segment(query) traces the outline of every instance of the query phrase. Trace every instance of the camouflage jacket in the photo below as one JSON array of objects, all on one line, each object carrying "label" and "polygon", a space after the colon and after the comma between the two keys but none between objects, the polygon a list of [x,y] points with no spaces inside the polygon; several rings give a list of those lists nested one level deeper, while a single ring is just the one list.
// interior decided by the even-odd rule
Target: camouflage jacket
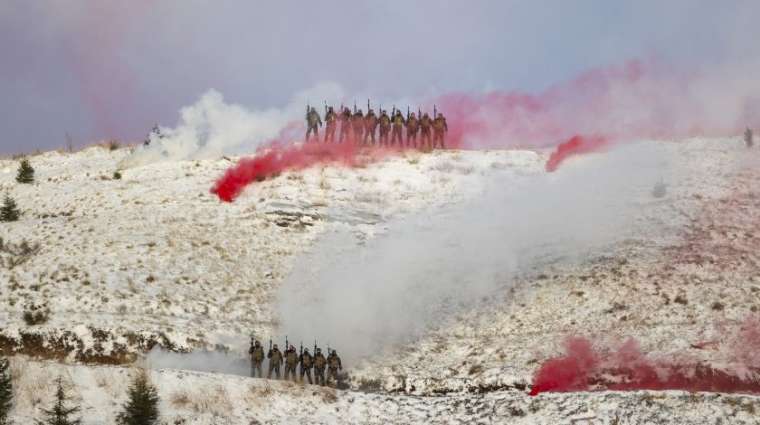
[{"label": "camouflage jacket", "polygon": [[295,349],[290,349],[285,352],[285,361],[288,366],[294,367],[297,365],[298,361],[298,355]]},{"label": "camouflage jacket", "polygon": [[282,364],[283,360],[282,353],[278,350],[280,349],[273,349],[271,350],[270,350],[267,357],[270,359],[270,363],[271,363],[278,364],[276,365]]},{"label": "camouflage jacket", "polygon": [[317,369],[324,369],[326,364],[326,360],[324,356],[320,353],[319,353],[314,356],[314,367]]},{"label": "camouflage jacket", "polygon": [[263,348],[260,344],[259,346],[251,346],[249,350],[249,353],[251,356],[252,361],[259,363],[263,361],[264,357],[264,353]]},{"label": "camouflage jacket", "polygon": [[315,111],[311,111],[307,114],[306,118],[308,125],[312,127],[316,127],[317,125],[321,126],[322,124],[321,118],[320,118],[319,114]]},{"label": "camouflage jacket", "polygon": [[433,129],[439,132],[445,131],[448,131],[447,123],[445,118],[441,116],[438,116],[433,122]]},{"label": "camouflage jacket", "polygon": [[328,365],[330,369],[337,370],[342,369],[342,366],[340,358],[336,355],[331,354],[328,358]]},{"label": "camouflage jacket", "polygon": [[303,369],[310,369],[313,365],[313,357],[307,352],[305,352],[305,353],[301,355],[299,361]]}]

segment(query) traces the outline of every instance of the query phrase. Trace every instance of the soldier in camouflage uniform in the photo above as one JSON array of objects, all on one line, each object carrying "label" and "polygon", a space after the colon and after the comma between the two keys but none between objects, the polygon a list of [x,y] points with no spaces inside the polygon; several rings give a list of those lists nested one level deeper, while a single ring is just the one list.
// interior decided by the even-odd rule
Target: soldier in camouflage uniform
[{"label": "soldier in camouflage uniform", "polygon": [[319,140],[318,127],[322,127],[322,122],[320,117],[315,108],[311,107],[306,116],[307,123],[307,127],[306,140],[308,143],[309,135],[313,133],[317,141]]},{"label": "soldier in camouflage uniform", "polygon": [[325,358],[322,353],[320,348],[316,348],[314,358],[313,360],[315,377],[315,384],[325,386],[325,369],[327,362]]},{"label": "soldier in camouflage uniform", "polygon": [[753,133],[751,129],[747,128],[744,134],[744,140],[747,147],[750,148],[753,146]]},{"label": "soldier in camouflage uniform", "polygon": [[336,350],[332,350],[327,359],[328,367],[328,371],[327,382],[328,386],[332,378],[335,382],[337,385],[338,377],[338,371],[342,371],[342,366],[341,361],[337,354]]},{"label": "soldier in camouflage uniform", "polygon": [[334,111],[332,106],[330,106],[325,116],[325,122],[326,126],[324,142],[334,142],[335,135],[337,124],[337,119],[338,119],[337,115]]},{"label": "soldier in camouflage uniform", "polygon": [[412,112],[406,123],[407,145],[408,147],[411,146],[417,147],[416,139],[419,128],[419,122],[414,112]]},{"label": "soldier in camouflage uniform", "polygon": [[268,351],[269,367],[268,374],[267,378],[270,379],[273,371],[277,372],[276,373],[276,378],[280,380],[280,366],[282,365],[283,361],[282,353],[279,350],[277,344],[275,344],[272,349]]},{"label": "soldier in camouflage uniform", "polygon": [[291,346],[286,350],[285,355],[285,372],[284,379],[287,380],[292,376],[293,381],[296,381],[297,379],[296,367],[298,363],[298,354],[296,350],[293,345],[289,345]]},{"label": "soldier in camouflage uniform", "polygon": [[249,353],[251,360],[251,377],[256,377],[256,372],[258,372],[258,377],[261,378],[263,377],[262,372],[262,365],[264,358],[264,353],[263,348],[257,339],[249,349]]},{"label": "soldier in camouflage uniform", "polygon": [[390,144],[394,146],[397,140],[400,146],[404,146],[403,145],[402,131],[405,123],[404,117],[398,109],[392,119],[392,129],[391,140]]},{"label": "soldier in camouflage uniform", "polygon": [[364,123],[364,118],[361,108],[354,113],[352,119],[352,123],[354,143],[361,143],[363,139]]},{"label": "soldier in camouflage uniform", "polygon": [[391,120],[386,111],[382,109],[379,119],[379,144],[383,146],[388,145],[388,135],[390,131],[391,125]]},{"label": "soldier in camouflage uniform", "polygon": [[434,133],[433,140],[433,148],[435,148],[437,143],[440,142],[441,149],[445,149],[444,140],[444,135],[448,130],[446,120],[443,114],[438,113],[436,117],[433,122],[433,129]]},{"label": "soldier in camouflage uniform", "polygon": [[377,117],[372,109],[369,109],[367,114],[365,118],[365,125],[364,144],[368,143],[374,146],[375,142],[375,130],[378,124],[378,120]]},{"label": "soldier in camouflage uniform", "polygon": [[342,112],[339,119],[341,124],[339,140],[340,143],[343,143],[346,138],[350,138],[351,130],[352,126],[351,125],[351,118],[352,118],[350,110],[346,106]]},{"label": "soldier in camouflage uniform", "polygon": [[424,113],[420,120],[419,124],[420,132],[420,147],[431,146],[431,132],[432,122],[428,114]]},{"label": "soldier in camouflage uniform", "polygon": [[300,382],[303,382],[304,376],[305,375],[307,376],[309,385],[313,383],[311,370],[313,366],[313,358],[309,352],[307,347],[300,356],[299,360],[300,366]]}]

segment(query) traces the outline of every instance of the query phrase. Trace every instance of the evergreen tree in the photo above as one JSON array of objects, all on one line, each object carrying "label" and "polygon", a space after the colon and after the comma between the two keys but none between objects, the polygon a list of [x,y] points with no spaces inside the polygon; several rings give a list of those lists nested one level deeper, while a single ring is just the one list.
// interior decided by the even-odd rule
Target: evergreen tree
[{"label": "evergreen tree", "polygon": [[146,372],[141,372],[133,381],[128,391],[129,400],[124,407],[124,411],[118,415],[118,423],[124,425],[153,425],[158,423],[159,412],[158,407],[159,399],[156,388],[149,382]]},{"label": "evergreen tree", "polygon": [[34,175],[35,171],[34,170],[27,159],[22,159],[20,165],[18,169],[17,177],[16,178],[17,182],[21,183],[30,184],[34,182]]},{"label": "evergreen tree", "polygon": [[70,419],[69,416],[78,412],[81,409],[77,406],[69,408],[65,407],[66,396],[60,376],[57,381],[56,402],[53,408],[49,410],[42,409],[47,418],[43,421],[36,421],[38,425],[77,425],[81,424],[81,419]]},{"label": "evergreen tree", "polygon": [[9,418],[12,405],[13,392],[12,391],[12,382],[9,369],[9,362],[5,359],[0,359],[0,425],[5,425],[10,424]]},{"label": "evergreen tree", "polygon": [[17,221],[20,216],[20,212],[17,207],[15,200],[6,194],[3,205],[0,208],[0,221],[5,222]]}]

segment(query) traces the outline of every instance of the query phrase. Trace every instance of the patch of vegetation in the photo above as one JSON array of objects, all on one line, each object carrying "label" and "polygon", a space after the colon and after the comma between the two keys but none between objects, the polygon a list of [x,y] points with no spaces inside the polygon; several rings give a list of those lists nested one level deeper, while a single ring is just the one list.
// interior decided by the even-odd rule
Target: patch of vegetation
[{"label": "patch of vegetation", "polygon": [[45,323],[49,320],[50,312],[49,308],[44,304],[29,303],[25,306],[23,314],[23,319],[26,324],[30,326],[34,326]]},{"label": "patch of vegetation", "polygon": [[61,378],[59,377],[57,381],[56,400],[55,404],[51,410],[42,409],[46,417],[46,419],[42,421],[36,421],[37,425],[77,425],[81,424],[81,419],[72,419],[71,416],[77,413],[80,409],[78,406],[66,407],[66,402],[68,398],[63,387]]},{"label": "patch of vegetation", "polygon": [[117,150],[121,147],[120,143],[116,140],[111,140],[107,142],[107,148],[110,150],[108,151],[113,151]]},{"label": "patch of vegetation", "polygon": [[20,217],[20,212],[14,199],[10,197],[10,195],[6,194],[2,207],[0,207],[0,221],[5,222],[10,222],[17,221]]},{"label": "patch of vegetation", "polygon": [[0,359],[0,425],[6,425],[10,424],[9,417],[13,404],[13,392],[12,381],[9,367],[9,363],[7,359]]},{"label": "patch of vegetation", "polygon": [[31,244],[25,240],[17,244],[6,242],[0,237],[0,266],[4,267],[8,269],[12,269],[26,262],[38,253],[41,249],[38,243]]},{"label": "patch of vegetation", "polygon": [[153,425],[158,423],[159,415],[158,407],[159,397],[156,388],[149,381],[146,371],[141,371],[134,379],[128,391],[128,402],[124,406],[124,410],[118,415],[117,422],[122,425]]},{"label": "patch of vegetation", "polygon": [[114,180],[120,180],[122,179],[122,175],[119,171],[115,171],[117,172],[114,172],[113,177]]},{"label": "patch of vegetation", "polygon": [[25,158],[21,160],[18,170],[16,178],[17,182],[24,184],[30,184],[34,182],[34,176],[35,172],[28,160]]}]

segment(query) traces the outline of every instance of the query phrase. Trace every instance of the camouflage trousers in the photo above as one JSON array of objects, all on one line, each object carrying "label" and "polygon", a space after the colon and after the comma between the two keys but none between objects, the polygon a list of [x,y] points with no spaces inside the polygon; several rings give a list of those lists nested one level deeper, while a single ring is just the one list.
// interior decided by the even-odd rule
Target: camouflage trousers
[{"label": "camouflage trousers", "polygon": [[300,373],[300,381],[303,382],[305,375],[308,379],[308,383],[313,385],[312,377],[311,368],[301,368]]},{"label": "camouflage trousers", "polygon": [[272,364],[270,361],[267,378],[271,379],[273,370],[275,373],[276,371],[276,378],[280,380],[280,365],[278,364]]},{"label": "camouflage trousers", "polygon": [[312,134],[315,136],[316,140],[319,140],[319,133],[318,126],[316,125],[309,125],[308,129],[307,130],[305,140],[308,142],[310,134]]},{"label": "camouflage trousers", "polygon": [[429,129],[427,130],[422,129],[420,132],[420,147],[424,147],[427,145],[428,147],[431,143],[430,133]]},{"label": "camouflage trousers", "polygon": [[350,138],[351,131],[351,127],[348,125],[342,125],[341,128],[339,138],[339,143],[343,143],[346,138]]},{"label": "camouflage trousers", "polygon": [[330,367],[329,369],[328,367],[327,381],[326,379],[327,385],[330,385],[331,380],[335,382],[337,385],[338,377],[338,370],[339,369]]},{"label": "camouflage trousers", "polygon": [[258,377],[261,378],[263,377],[262,372],[262,362],[260,361],[252,361],[251,364],[251,377],[256,377],[257,372],[258,373]]},{"label": "camouflage trousers", "polygon": [[368,144],[374,145],[375,143],[375,130],[373,129],[369,129],[365,131],[364,138],[364,142],[365,144],[370,143]]},{"label": "camouflage trousers", "polygon": [[439,142],[440,146],[443,150],[445,148],[444,141],[444,131],[442,131],[436,130],[434,133],[432,146],[434,149]]},{"label": "camouflage trousers", "polygon": [[285,366],[285,370],[284,379],[287,380],[291,378],[292,376],[292,380],[295,381],[297,380],[296,367],[296,365],[290,365],[286,364]]},{"label": "camouflage trousers", "polygon": [[402,132],[401,128],[395,128],[392,130],[391,139],[391,145],[394,145],[397,140],[400,147],[403,143]]},{"label": "camouflage trousers", "polygon": [[325,131],[325,137],[324,142],[334,142],[335,137],[336,127],[335,125],[330,125],[328,124]]},{"label": "camouflage trousers", "polygon": [[408,130],[407,135],[407,145],[408,147],[412,146],[417,147],[417,142],[416,144],[417,136],[416,131],[409,132]]},{"label": "camouflage trousers", "polygon": [[353,131],[354,142],[358,144],[362,142],[363,140],[363,135],[364,131],[363,127],[357,128],[355,127]]},{"label": "camouflage trousers", "polygon": [[325,371],[324,367],[322,368],[316,368],[315,366],[314,370],[315,380],[315,384],[324,386],[325,384]]},{"label": "camouflage trousers", "polygon": [[388,143],[388,130],[384,129],[381,128],[379,132],[379,144],[382,145],[387,145]]}]

